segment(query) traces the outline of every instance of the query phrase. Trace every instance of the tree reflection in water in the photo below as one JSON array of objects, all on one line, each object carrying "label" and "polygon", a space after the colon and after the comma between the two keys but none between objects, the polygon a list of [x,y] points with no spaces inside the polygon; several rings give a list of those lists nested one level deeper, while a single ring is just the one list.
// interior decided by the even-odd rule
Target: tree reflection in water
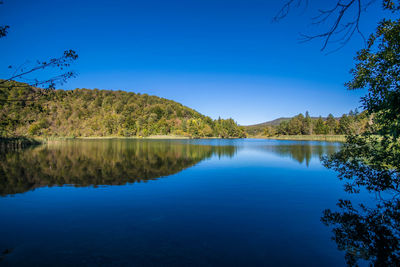
[{"label": "tree reflection in water", "polygon": [[324,215],[321,219],[323,223],[329,226],[333,226],[333,239],[337,244],[339,250],[345,251],[345,256],[347,264],[352,266],[356,264],[359,259],[368,260],[375,266],[400,266],[399,237],[400,239],[400,203],[399,199],[391,199],[393,200],[383,201],[372,208],[367,207],[362,204],[355,206],[348,200],[339,200],[338,206],[340,210],[334,212],[328,209],[324,211]]},{"label": "tree reflection in water", "polygon": [[232,157],[236,152],[236,148],[232,146],[221,146],[199,145],[169,141],[171,142],[152,140],[89,140],[81,141],[67,141],[53,142],[42,146],[20,151],[10,151],[4,154],[0,154],[0,195],[4,196],[11,194],[22,193],[42,186],[60,186],[64,185],[85,186],[110,185],[121,185],[151,180],[177,173],[186,168],[193,166],[203,160],[210,157],[214,154],[221,156],[225,155]]},{"label": "tree reflection in water", "polygon": [[347,264],[352,266],[357,264],[359,259],[368,260],[372,266],[400,266],[400,217],[399,180],[400,143],[392,142],[385,145],[386,140],[375,136],[360,137],[356,136],[349,136],[347,142],[338,153],[324,159],[324,166],[337,171],[339,179],[346,180],[345,190],[349,193],[359,193],[362,188],[376,197],[374,203],[360,203],[354,204],[350,201],[340,199],[337,205],[339,209],[337,211],[325,210],[321,219],[324,224],[333,228],[333,240],[337,243],[338,249],[344,251]]},{"label": "tree reflection in water", "polygon": [[339,143],[323,142],[312,142],[308,141],[302,142],[289,142],[285,141],[285,142],[278,145],[265,145],[260,147],[261,149],[278,155],[284,157],[289,157],[297,162],[301,164],[305,163],[308,167],[313,157],[317,158],[318,160],[323,156],[332,154],[337,151],[339,147]]},{"label": "tree reflection in water", "polygon": [[[121,185],[155,179],[177,173],[184,169],[192,166],[213,155],[232,157],[237,151],[238,147],[233,145],[220,145],[194,144],[189,142],[149,140],[71,140],[69,141],[54,141],[45,145],[17,151],[10,151],[0,154],[0,195],[4,196],[11,194],[22,193],[40,187],[70,185],[78,186]],[[269,145],[257,146],[257,148],[283,157],[287,156],[302,164],[304,161],[308,167],[312,157],[320,158],[323,154],[331,154],[337,150],[338,145],[333,143],[327,144],[304,142],[297,142],[288,144],[284,143]]]}]

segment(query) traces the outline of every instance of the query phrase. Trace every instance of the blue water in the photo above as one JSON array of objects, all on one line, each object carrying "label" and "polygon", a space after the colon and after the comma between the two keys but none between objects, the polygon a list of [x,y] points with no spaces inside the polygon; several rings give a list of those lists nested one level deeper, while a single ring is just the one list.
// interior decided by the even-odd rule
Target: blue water
[{"label": "blue water", "polygon": [[2,257],[0,265],[10,266],[341,266],[345,264],[344,255],[331,239],[332,231],[320,222],[323,209],[334,208],[338,199],[347,196],[343,191],[343,182],[339,181],[334,172],[326,169],[320,164],[320,156],[336,151],[341,146],[337,143],[294,141],[254,140],[98,140],[94,141],[73,141],[50,144],[21,151],[13,151],[3,155],[0,167],[0,251],[8,250]]}]

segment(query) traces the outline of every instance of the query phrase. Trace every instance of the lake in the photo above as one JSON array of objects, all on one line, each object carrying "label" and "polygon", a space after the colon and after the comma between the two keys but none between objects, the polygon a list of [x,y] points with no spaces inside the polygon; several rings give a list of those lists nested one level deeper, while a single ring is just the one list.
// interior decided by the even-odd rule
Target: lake
[{"label": "lake", "polygon": [[343,190],[343,184],[334,172],[323,167],[320,161],[321,156],[335,152],[341,145],[337,143],[306,141],[287,141],[247,139],[229,140],[150,140],[117,139],[113,140],[78,140],[54,142],[20,151],[13,151],[0,154],[0,249],[3,253],[0,264],[6,266],[216,266],[345,266],[344,253],[338,250],[330,228],[321,223],[321,217],[324,209],[330,208],[334,209],[338,199],[349,197]]}]

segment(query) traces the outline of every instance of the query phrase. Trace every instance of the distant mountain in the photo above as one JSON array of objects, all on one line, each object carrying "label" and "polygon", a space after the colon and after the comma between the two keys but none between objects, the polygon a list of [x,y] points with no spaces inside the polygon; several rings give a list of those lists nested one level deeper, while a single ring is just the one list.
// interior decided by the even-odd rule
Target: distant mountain
[{"label": "distant mountain", "polygon": [[[288,121],[292,118],[288,117],[282,117],[269,121],[267,121],[262,123],[251,125],[244,126],[245,128],[252,127],[257,127],[274,126],[278,126],[281,122],[286,121]],[[311,119],[317,119],[320,117],[311,117]],[[327,117],[322,117],[323,120],[326,121]],[[335,117],[336,120],[340,119],[339,117]]]},{"label": "distant mountain", "polygon": [[271,121],[267,121],[262,123],[252,125],[244,126],[247,127],[258,127],[262,126],[260,127],[269,126],[276,126],[280,124],[280,123],[284,121],[288,121],[292,118],[283,117],[281,117]]},{"label": "distant mountain", "polygon": [[[243,126],[248,135],[252,136],[256,136],[264,134],[266,128],[268,127],[272,127],[276,129],[281,123],[286,121],[288,122],[293,118],[285,117],[281,117],[274,120],[268,121],[261,123],[252,125],[244,126]],[[319,117],[311,117],[312,120],[315,121],[319,119]],[[325,121],[327,120],[327,117],[322,117],[322,120]],[[334,119],[339,120],[339,117]]]}]

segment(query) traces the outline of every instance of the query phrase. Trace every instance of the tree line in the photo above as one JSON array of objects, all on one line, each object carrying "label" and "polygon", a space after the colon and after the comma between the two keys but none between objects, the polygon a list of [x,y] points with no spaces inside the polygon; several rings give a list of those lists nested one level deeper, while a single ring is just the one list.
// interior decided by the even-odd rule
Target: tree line
[{"label": "tree line", "polygon": [[282,120],[278,125],[263,125],[247,126],[246,131],[251,135],[259,135],[271,137],[271,136],[284,135],[343,135],[358,134],[362,133],[371,126],[370,123],[370,118],[366,112],[359,113],[356,109],[355,111],[351,111],[347,114],[343,114],[340,118],[336,118],[330,113],[327,118],[320,117],[311,117],[307,111],[304,115],[301,113],[291,118]]}]

